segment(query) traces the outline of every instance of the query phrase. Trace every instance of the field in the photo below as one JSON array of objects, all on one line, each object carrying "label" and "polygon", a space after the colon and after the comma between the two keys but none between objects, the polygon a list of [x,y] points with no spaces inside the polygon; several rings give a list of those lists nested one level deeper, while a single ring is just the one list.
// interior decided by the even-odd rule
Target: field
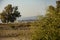
[{"label": "field", "polygon": [[[6,24],[2,24],[1,22],[0,27],[0,40],[31,40],[30,37],[31,39],[31,35],[32,31],[31,33],[31,28],[29,24],[27,26],[27,23],[20,23],[22,24],[18,23],[16,23],[10,24],[12,23]],[[23,24],[24,24],[24,25],[23,26]]]}]

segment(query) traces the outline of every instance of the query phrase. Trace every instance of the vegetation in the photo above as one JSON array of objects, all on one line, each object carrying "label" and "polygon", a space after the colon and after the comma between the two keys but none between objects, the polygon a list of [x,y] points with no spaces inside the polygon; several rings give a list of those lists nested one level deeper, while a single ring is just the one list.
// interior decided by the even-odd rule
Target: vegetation
[{"label": "vegetation", "polygon": [[13,7],[12,6],[11,4],[8,4],[4,9],[2,13],[1,14],[1,20],[3,23],[14,22],[15,21],[17,17],[21,17],[20,12],[16,11],[18,10],[18,7],[17,6]]},{"label": "vegetation", "polygon": [[[57,3],[56,7],[55,7],[51,5],[48,7],[45,17],[43,17],[40,19],[38,20],[40,21],[37,21],[31,24],[31,26],[33,29],[32,30],[34,31],[32,35],[32,40],[60,40],[60,1],[56,1],[56,5]],[[35,27],[37,28],[34,28]]]},{"label": "vegetation", "polygon": [[[27,26],[31,27],[31,29],[27,31],[27,32],[31,32],[26,34],[29,34],[26,36],[30,35],[29,36],[32,34],[31,38],[32,36],[32,40],[60,40],[60,1],[56,1],[56,7],[55,7],[51,5],[49,6],[46,12],[46,15],[45,16],[41,16],[37,19],[39,20],[31,23],[27,23],[26,23],[19,26],[19,28],[22,28],[20,26],[25,27],[26,25],[29,24],[31,24]],[[5,12],[4,10],[1,14],[1,18],[3,23],[9,22],[13,22],[17,19],[15,18],[21,16],[19,12],[17,11],[18,7],[17,6],[15,7],[11,7],[13,6],[9,4],[9,5],[5,7]],[[25,37],[25,35],[26,31],[24,30],[21,34],[20,30],[16,32],[16,31],[12,32],[15,33],[15,32],[20,34],[23,35],[23,33]],[[15,29],[15,27],[13,26],[10,27],[13,29]],[[4,30],[0,32],[3,32],[1,33],[0,33],[1,35],[4,31],[5,32]],[[7,31],[10,32],[12,30]],[[6,35],[8,35],[7,33]],[[12,35],[13,35],[13,34],[12,33]],[[15,34],[14,33],[14,35],[15,35]],[[20,36],[20,35],[19,34],[19,36]],[[25,25],[25,26],[24,26],[24,25]]]}]

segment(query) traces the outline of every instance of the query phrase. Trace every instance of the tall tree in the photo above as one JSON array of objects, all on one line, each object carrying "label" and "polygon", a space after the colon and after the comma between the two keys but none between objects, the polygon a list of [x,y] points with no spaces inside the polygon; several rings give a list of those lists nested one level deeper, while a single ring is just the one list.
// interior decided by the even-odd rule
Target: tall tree
[{"label": "tall tree", "polygon": [[3,23],[14,22],[15,21],[17,17],[21,17],[20,12],[16,10],[18,10],[18,7],[17,6],[13,7],[12,6],[11,4],[8,4],[4,9],[2,13],[1,14],[1,20]]}]

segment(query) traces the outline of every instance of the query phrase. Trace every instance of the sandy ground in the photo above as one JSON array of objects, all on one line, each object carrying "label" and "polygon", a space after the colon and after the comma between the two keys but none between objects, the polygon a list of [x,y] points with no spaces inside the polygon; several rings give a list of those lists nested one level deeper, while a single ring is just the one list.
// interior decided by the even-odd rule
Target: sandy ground
[{"label": "sandy ground", "polygon": [[30,38],[24,37],[10,37],[6,38],[0,38],[0,40],[32,40]]}]

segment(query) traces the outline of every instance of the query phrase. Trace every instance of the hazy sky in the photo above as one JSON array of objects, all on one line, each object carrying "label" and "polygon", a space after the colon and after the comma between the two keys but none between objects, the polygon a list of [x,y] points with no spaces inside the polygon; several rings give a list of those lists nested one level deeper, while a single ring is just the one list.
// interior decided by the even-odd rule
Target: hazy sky
[{"label": "hazy sky", "polygon": [[45,13],[45,11],[49,5],[54,5],[55,7],[56,1],[57,0],[0,0],[0,12],[3,10],[6,5],[11,4],[14,6],[18,6],[20,12],[23,18],[24,17],[35,16],[40,15],[44,15]]}]

